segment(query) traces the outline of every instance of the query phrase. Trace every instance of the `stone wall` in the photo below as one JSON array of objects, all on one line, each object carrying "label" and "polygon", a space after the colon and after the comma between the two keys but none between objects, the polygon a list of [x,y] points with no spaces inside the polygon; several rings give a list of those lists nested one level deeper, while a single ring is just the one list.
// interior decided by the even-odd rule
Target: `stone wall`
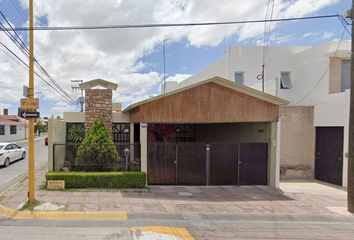
[{"label": "stone wall", "polygon": [[87,133],[96,119],[99,121],[100,117],[102,116],[112,138],[112,89],[86,89],[85,92],[85,133]]}]

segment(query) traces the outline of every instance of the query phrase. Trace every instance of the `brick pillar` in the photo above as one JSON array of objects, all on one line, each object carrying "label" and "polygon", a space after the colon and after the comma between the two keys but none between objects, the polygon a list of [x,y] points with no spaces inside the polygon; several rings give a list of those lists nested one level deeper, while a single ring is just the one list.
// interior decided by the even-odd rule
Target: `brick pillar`
[{"label": "brick pillar", "polygon": [[111,137],[112,137],[112,89],[86,89],[85,92],[85,133],[87,134],[92,125],[95,120],[99,121],[101,116],[104,119],[106,127],[107,127]]}]

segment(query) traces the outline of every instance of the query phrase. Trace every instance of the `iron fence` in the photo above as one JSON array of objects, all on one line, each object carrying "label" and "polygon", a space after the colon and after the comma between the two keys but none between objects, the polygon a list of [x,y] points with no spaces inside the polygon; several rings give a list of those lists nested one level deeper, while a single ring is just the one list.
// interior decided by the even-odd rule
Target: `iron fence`
[{"label": "iron fence", "polygon": [[[89,172],[96,171],[101,172],[124,171],[140,171],[141,165],[140,143],[133,143],[135,144],[127,143],[103,144],[87,144],[65,143],[53,143],[53,171],[85,171]],[[118,154],[118,159],[116,154],[108,149],[113,145]]]}]

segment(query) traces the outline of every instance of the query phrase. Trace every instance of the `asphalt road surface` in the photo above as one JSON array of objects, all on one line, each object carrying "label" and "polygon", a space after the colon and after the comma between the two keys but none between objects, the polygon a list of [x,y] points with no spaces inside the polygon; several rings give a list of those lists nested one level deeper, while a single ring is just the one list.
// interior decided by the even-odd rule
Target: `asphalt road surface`
[{"label": "asphalt road surface", "polygon": [[[7,167],[0,166],[0,193],[10,186],[23,178],[23,177],[28,176],[28,141],[17,141],[16,144],[25,148],[27,153],[26,159],[14,161]],[[43,137],[35,138],[34,142],[35,150],[35,168],[42,164],[48,161],[48,146],[45,146],[44,141],[44,135]]]}]

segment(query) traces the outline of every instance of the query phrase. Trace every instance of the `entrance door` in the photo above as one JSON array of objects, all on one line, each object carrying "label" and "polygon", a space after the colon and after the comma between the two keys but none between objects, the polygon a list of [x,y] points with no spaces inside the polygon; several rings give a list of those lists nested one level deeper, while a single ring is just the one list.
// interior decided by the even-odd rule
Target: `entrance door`
[{"label": "entrance door", "polygon": [[176,145],[177,149],[177,159],[176,163],[177,171],[177,185],[206,185],[206,143],[179,143]]},{"label": "entrance door", "polygon": [[268,143],[241,143],[240,146],[240,164],[239,169],[240,174],[239,185],[267,185],[268,161]]},{"label": "entrance door", "polygon": [[343,149],[344,127],[316,127],[316,139],[315,162],[315,179],[326,182],[342,186],[343,160]]}]

